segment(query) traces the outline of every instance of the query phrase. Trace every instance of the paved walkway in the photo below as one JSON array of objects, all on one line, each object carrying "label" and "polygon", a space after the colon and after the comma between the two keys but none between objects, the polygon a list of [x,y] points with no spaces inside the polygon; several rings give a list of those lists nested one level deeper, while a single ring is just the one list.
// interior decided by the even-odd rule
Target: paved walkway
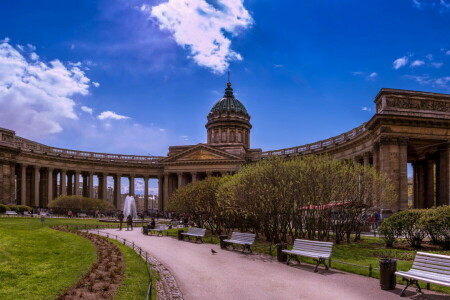
[{"label": "paved walkway", "polygon": [[[380,289],[378,280],[332,269],[326,271],[322,269],[317,273],[313,272],[314,266],[304,264],[300,266],[296,265],[287,266],[270,257],[256,254],[242,254],[238,251],[222,250],[218,245],[204,244],[196,244],[192,242],[185,242],[169,237],[143,236],[139,227],[132,231],[119,231],[112,229],[102,230],[119,236],[135,243],[150,253],[168,268],[174,276],[183,294],[185,300],[214,299],[240,300],[287,299],[316,300],[326,299],[343,300],[372,300],[405,299],[398,296],[400,289],[398,285],[395,291],[384,291]],[[425,291],[426,295],[422,296],[417,294],[412,289],[407,295],[406,299],[430,299],[449,300],[450,296],[432,295],[430,291]],[[211,249],[218,251],[216,255],[211,255]]]}]

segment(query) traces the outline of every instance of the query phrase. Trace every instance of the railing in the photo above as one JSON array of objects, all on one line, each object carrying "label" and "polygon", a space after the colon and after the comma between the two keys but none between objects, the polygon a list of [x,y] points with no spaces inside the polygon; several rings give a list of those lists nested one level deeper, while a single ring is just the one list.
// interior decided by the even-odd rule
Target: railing
[{"label": "railing", "polygon": [[52,147],[41,144],[16,136],[13,143],[7,143],[19,148],[24,151],[42,152],[48,155],[65,156],[72,158],[85,159],[99,160],[115,162],[114,161],[126,162],[149,163],[153,164],[158,163],[160,159],[165,158],[162,156],[148,156],[126,155],[116,154],[102,153],[82,151],[67,149],[62,148]]},{"label": "railing", "polygon": [[270,156],[278,156],[294,154],[298,153],[299,154],[310,151],[317,151],[326,149],[327,147],[331,147],[339,145],[344,142],[349,141],[363,134],[366,130],[364,122],[364,124],[347,132],[331,138],[313,143],[305,145],[294,147],[269,151],[262,152],[262,157],[266,158]]}]

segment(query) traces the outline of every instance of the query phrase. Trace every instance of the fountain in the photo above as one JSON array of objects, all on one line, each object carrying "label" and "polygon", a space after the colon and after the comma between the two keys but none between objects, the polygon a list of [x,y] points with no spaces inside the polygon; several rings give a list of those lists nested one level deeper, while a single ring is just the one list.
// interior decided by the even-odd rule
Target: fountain
[{"label": "fountain", "polygon": [[134,197],[130,195],[127,195],[125,199],[123,209],[123,213],[125,217],[125,219],[129,216],[127,215],[131,215],[133,219],[137,219],[138,218],[137,213],[136,202]]}]

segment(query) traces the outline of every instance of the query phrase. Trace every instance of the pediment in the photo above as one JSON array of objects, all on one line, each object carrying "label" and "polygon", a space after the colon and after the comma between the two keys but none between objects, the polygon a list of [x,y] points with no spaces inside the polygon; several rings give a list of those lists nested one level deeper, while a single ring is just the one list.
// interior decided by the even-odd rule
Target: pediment
[{"label": "pediment", "polygon": [[228,159],[227,157],[213,153],[204,149],[200,149],[198,150],[187,154],[178,158],[178,161],[184,161],[189,160],[187,161],[196,160],[201,160],[222,159]]},{"label": "pediment", "polygon": [[202,162],[225,161],[230,160],[234,161],[243,159],[234,155],[221,150],[210,147],[203,144],[199,144],[188,149],[182,152],[169,157],[165,158],[163,162],[169,163],[182,162]]}]

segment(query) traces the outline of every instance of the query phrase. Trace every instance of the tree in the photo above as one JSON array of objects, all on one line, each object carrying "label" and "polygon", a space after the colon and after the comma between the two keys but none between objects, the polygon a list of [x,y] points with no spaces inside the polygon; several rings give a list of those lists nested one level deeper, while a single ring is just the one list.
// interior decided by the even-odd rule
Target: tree
[{"label": "tree", "polygon": [[73,210],[75,212],[83,211],[86,212],[93,212],[97,210],[102,211],[112,211],[116,210],[113,204],[104,200],[100,199],[93,199],[75,195],[71,196],[60,196],[49,203],[47,207],[64,212],[69,210]]}]

